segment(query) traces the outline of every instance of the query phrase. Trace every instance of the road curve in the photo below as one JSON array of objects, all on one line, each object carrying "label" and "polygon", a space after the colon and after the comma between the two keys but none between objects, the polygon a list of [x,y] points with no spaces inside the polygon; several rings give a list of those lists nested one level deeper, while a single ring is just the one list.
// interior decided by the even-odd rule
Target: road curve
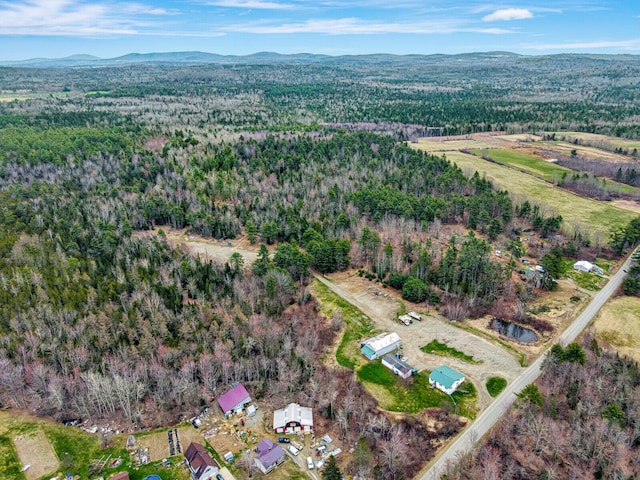
[{"label": "road curve", "polygon": [[[541,366],[548,349],[536,359],[537,360],[509,385],[505,389],[487,409],[483,411],[471,425],[445,450],[439,455],[426,472],[418,475],[415,480],[437,480],[447,472],[447,467],[455,464],[460,455],[469,450],[487,433],[504,414],[516,398],[515,393],[520,392],[523,388],[537,379],[541,372]],[[607,284],[593,298],[584,310],[576,319],[558,338],[558,342],[565,345],[574,341],[587,326],[595,315],[622,283],[630,266],[632,254],[630,254],[616,274],[612,276]]]}]

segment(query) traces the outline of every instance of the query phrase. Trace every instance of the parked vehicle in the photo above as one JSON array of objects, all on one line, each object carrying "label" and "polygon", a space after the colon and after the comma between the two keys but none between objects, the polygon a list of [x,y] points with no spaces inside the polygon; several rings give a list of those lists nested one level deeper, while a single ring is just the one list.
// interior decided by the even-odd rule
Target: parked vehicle
[{"label": "parked vehicle", "polygon": [[299,450],[292,445],[290,445],[287,447],[289,451],[292,455],[296,456],[299,454]]},{"label": "parked vehicle", "polygon": [[225,480],[223,476],[222,475],[218,473],[217,475],[216,473],[216,480]]},{"label": "parked vehicle", "polygon": [[285,437],[278,437],[278,439],[277,439],[279,443],[290,443],[290,439],[289,439]]},{"label": "parked vehicle", "polygon": [[310,470],[314,469],[314,464],[311,457],[307,457],[306,459],[308,468]]}]

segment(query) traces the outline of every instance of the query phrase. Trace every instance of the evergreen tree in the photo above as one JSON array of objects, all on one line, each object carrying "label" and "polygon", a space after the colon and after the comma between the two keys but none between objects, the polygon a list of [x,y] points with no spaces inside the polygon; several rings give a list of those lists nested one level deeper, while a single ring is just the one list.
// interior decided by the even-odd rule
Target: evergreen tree
[{"label": "evergreen tree", "polygon": [[324,470],[322,474],[324,480],[341,480],[342,476],[341,472],[336,463],[335,457],[332,455],[330,455],[325,466]]}]

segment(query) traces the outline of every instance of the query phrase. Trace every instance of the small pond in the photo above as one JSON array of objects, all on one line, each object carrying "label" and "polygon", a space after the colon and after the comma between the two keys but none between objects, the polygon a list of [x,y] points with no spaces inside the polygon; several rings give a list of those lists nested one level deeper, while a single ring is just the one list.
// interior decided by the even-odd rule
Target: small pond
[{"label": "small pond", "polygon": [[538,339],[538,335],[532,330],[510,322],[495,318],[491,320],[489,327],[506,337],[524,343],[535,343]]},{"label": "small pond", "polygon": [[162,480],[160,476],[153,474],[154,475],[150,475],[144,478],[144,480]]}]

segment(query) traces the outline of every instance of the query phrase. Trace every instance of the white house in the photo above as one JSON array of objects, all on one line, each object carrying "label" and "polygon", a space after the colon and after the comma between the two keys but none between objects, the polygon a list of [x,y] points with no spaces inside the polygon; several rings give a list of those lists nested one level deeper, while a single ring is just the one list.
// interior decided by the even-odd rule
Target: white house
[{"label": "white house", "polygon": [[207,450],[200,444],[192,442],[189,446],[185,453],[185,459],[193,480],[209,480],[219,471],[219,467],[216,461],[211,456]]},{"label": "white house", "polygon": [[285,452],[280,445],[275,444],[274,442],[268,439],[264,439],[257,446],[258,453],[254,460],[255,465],[260,469],[263,474],[268,473],[284,462],[286,456]]},{"label": "white house", "polygon": [[590,262],[583,260],[582,260],[575,263],[574,262],[573,269],[588,273],[595,269],[595,265]]},{"label": "white house", "polygon": [[465,376],[461,373],[447,366],[442,366],[433,370],[429,376],[429,384],[449,395],[451,395],[465,380]]},{"label": "white house", "polygon": [[381,334],[365,341],[361,345],[361,352],[368,360],[374,360],[399,348],[401,344],[401,340],[398,334],[394,332],[385,332]]},{"label": "white house", "polygon": [[306,407],[302,407],[295,403],[291,403],[284,408],[274,411],[274,415],[273,428],[276,433],[293,433],[298,432],[311,433],[313,430],[313,417],[312,408]]}]

